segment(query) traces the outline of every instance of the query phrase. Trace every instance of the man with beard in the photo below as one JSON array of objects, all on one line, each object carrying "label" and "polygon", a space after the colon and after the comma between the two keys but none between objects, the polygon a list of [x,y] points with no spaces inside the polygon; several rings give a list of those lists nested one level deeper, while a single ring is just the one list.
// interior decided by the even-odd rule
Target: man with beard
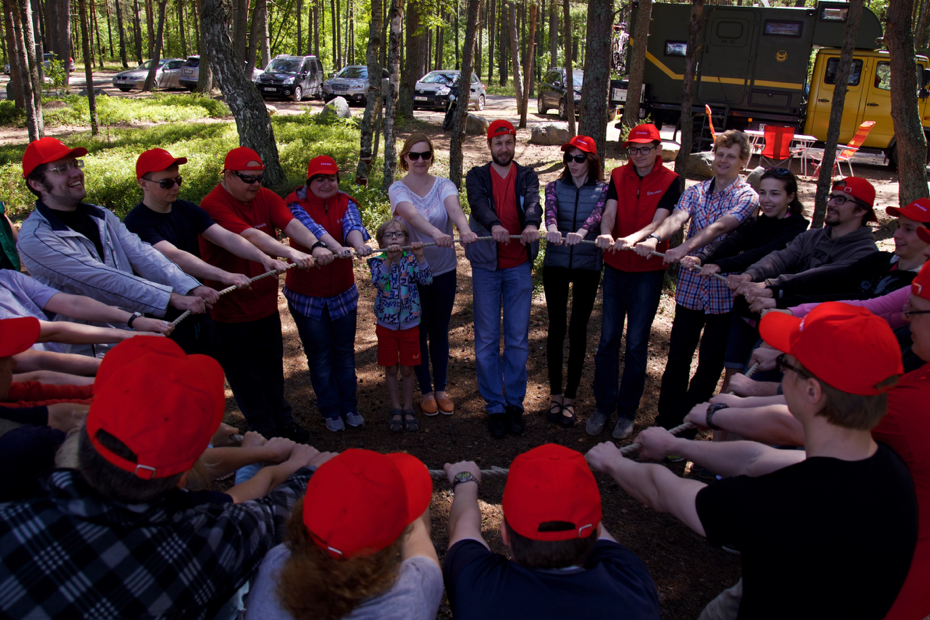
[{"label": "man with beard", "polygon": [[[493,162],[470,169],[466,178],[467,197],[471,208],[470,229],[480,236],[492,236],[494,241],[470,244],[466,248],[466,256],[472,264],[476,364],[479,390],[486,403],[489,429],[493,437],[500,438],[509,432],[521,436],[525,429],[522,419],[527,380],[528,337],[532,287],[532,264],[538,252],[539,226],[542,220],[538,176],[533,170],[513,162],[516,131],[507,120],[495,120],[489,127],[487,137]],[[503,313],[504,347],[503,356],[500,350],[501,318],[505,294],[507,301],[507,312]],[[510,239],[511,233],[520,235],[519,243]]]}]

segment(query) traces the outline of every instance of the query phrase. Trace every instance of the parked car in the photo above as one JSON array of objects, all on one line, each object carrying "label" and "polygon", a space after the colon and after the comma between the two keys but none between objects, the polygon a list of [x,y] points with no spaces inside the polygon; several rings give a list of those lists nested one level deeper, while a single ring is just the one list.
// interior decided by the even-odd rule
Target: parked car
[{"label": "parked car", "polygon": [[[558,109],[558,115],[560,119],[567,120],[566,73],[564,68],[553,68],[545,73],[537,88],[538,95],[537,106],[539,114],[546,114],[549,109]],[[573,69],[572,73],[575,111],[576,116],[580,114],[581,94],[583,79],[583,70]]]},{"label": "parked car", "polygon": [[[414,109],[421,108],[436,108],[445,110],[451,88],[459,79],[460,71],[456,70],[437,70],[429,73],[416,82],[414,94]],[[486,89],[477,76],[473,73],[471,78],[469,104],[476,110],[483,110],[486,102]]]},{"label": "parked car", "polygon": [[[199,80],[199,67],[200,55],[189,56],[186,62],[182,65],[179,80],[180,86],[194,92],[196,88]],[[253,83],[257,81],[257,78],[264,72],[258,67],[253,68],[251,79]]]},{"label": "parked car", "polygon": [[299,102],[306,96],[314,98],[322,98],[323,69],[320,62],[316,56],[302,56],[280,55],[272,59],[256,82],[258,88],[263,97],[280,97],[289,98]]},{"label": "parked car", "polygon": [[[369,83],[367,65],[351,65],[343,68],[333,77],[323,82],[322,88],[324,101],[328,102],[338,96],[344,97],[349,103],[356,102],[363,106],[367,105],[367,91]],[[389,74],[386,69],[382,69],[382,97],[386,97],[389,84]]]},{"label": "parked car", "polygon": [[[155,77],[155,89],[177,89],[181,88],[179,81],[182,66],[186,60],[177,58],[159,59]],[[142,89],[151,66],[152,59],[144,62],[136,68],[118,73],[113,79],[113,85],[123,92],[127,92],[134,88]]]},{"label": "parked car", "polygon": [[[43,66],[46,73],[50,67],[50,61],[57,55],[53,52],[45,52],[43,55]],[[73,59],[69,57],[67,69],[69,73],[74,71],[75,67]],[[10,64],[6,63],[3,70],[5,74],[9,75],[11,71]]]}]

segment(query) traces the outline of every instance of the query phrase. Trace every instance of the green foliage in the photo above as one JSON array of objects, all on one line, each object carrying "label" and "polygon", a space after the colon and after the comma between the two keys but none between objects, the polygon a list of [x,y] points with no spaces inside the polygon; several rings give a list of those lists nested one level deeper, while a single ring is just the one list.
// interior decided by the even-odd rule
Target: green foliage
[{"label": "green foliage", "polygon": [[[181,95],[155,94],[152,98],[136,99],[121,97],[96,97],[98,117],[102,125],[116,125],[142,121],[147,122],[181,122],[209,118],[223,118],[229,115],[229,110],[223,102],[200,96],[188,94]],[[49,126],[68,125],[85,126],[89,124],[89,111],[87,98],[76,95],[70,95],[60,98],[44,98],[43,103],[56,100],[67,102],[67,107],[44,110],[45,124]]]},{"label": "green foliage", "polygon": [[56,58],[50,59],[48,68],[44,70],[45,75],[44,86],[46,96],[50,96],[53,88],[57,96],[59,89],[66,83],[67,74],[63,62]]},{"label": "green foliage", "polygon": [[493,84],[485,84],[486,93],[489,95],[493,95],[515,97],[515,91],[512,82],[509,82],[506,86],[501,86],[495,76],[495,80]]},{"label": "green foliage", "polygon": [[0,103],[0,125],[6,125],[23,126],[26,118],[25,109],[16,107],[14,101],[8,100],[2,100]]},{"label": "green foliage", "polygon": [[[634,128],[626,125],[620,127],[620,137],[618,141],[622,145],[627,139],[631,130]],[[640,119],[637,125],[642,124],[650,124],[654,122],[650,115],[647,114],[646,116]]]}]

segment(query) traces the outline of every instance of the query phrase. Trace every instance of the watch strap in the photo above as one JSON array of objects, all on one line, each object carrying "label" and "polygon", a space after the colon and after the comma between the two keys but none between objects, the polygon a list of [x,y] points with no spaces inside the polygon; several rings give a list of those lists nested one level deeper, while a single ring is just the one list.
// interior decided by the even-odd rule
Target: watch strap
[{"label": "watch strap", "polygon": [[134,312],[130,317],[126,323],[127,327],[131,329],[133,328],[133,324],[136,319],[143,316],[142,313],[138,312]]}]

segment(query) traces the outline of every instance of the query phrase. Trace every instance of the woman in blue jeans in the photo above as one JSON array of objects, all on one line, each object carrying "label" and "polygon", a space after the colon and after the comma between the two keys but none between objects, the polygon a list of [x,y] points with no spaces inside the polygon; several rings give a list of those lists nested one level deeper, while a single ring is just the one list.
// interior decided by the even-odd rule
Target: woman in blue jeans
[{"label": "woman in blue jeans", "polygon": [[391,213],[409,223],[410,241],[435,242],[438,246],[425,248],[426,259],[433,273],[432,285],[417,285],[421,304],[420,343],[421,362],[415,369],[421,393],[421,409],[424,415],[431,416],[441,413],[451,416],[454,412],[454,402],[445,394],[449,352],[449,328],[456,290],[456,272],[457,260],[452,238],[453,222],[459,231],[462,244],[468,244],[478,236],[470,230],[459,200],[458,191],[453,183],[445,178],[428,173],[436,155],[432,143],[426,134],[414,133],[405,142],[399,156],[400,167],[409,174],[389,187]]},{"label": "woman in blue jeans", "polygon": [[311,381],[327,429],[333,432],[344,431],[346,423],[351,427],[361,427],[364,421],[357,409],[357,381],[355,371],[355,344],[358,292],[354,279],[350,245],[360,257],[370,254],[373,250],[364,243],[371,237],[363,226],[357,204],[346,194],[338,190],[338,167],[331,157],[321,156],[309,161],[306,185],[298,188],[285,199],[290,212],[319,239],[314,248],[303,248],[291,239],[292,247],[309,254],[316,247],[328,248],[336,258],[330,262],[318,261],[319,268],[307,270],[289,270],[283,291],[306,353]]}]

